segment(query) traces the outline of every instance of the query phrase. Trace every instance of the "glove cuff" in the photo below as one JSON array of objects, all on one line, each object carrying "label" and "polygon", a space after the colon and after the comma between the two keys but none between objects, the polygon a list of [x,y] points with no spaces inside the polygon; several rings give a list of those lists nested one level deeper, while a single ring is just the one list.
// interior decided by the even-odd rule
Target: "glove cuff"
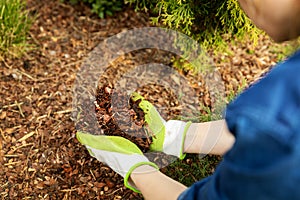
[{"label": "glove cuff", "polygon": [[131,174],[136,168],[141,166],[144,165],[148,165],[153,167],[157,170],[159,170],[159,168],[155,163],[148,161],[150,162],[141,162],[136,164],[132,166],[126,174],[124,178],[124,185],[128,188],[134,191],[134,192],[141,193],[140,190],[137,189],[132,181],[129,180]]},{"label": "glove cuff", "polygon": [[163,152],[167,154],[176,156],[177,157],[182,160],[183,158],[184,160],[185,155],[183,151],[184,142],[187,131],[192,123],[193,122],[185,122],[177,120],[170,120],[166,123],[166,127],[165,140],[163,146]]},{"label": "glove cuff", "polygon": [[185,158],[186,154],[184,153],[183,152],[184,148],[184,144],[187,132],[192,123],[190,120],[189,122],[187,122],[185,127],[184,128],[184,129],[181,146],[180,150],[179,159],[182,160]]}]

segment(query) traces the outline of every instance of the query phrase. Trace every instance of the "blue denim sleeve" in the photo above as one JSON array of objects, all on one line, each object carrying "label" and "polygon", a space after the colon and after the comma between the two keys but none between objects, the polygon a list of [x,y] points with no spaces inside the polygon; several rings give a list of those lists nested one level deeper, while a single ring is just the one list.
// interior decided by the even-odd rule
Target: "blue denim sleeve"
[{"label": "blue denim sleeve", "polygon": [[183,199],[216,200],[220,199],[229,200],[247,200],[286,199],[293,200],[300,199],[300,192],[299,188],[300,184],[300,51],[288,60],[275,67],[268,75],[245,91],[234,101],[229,105],[226,111],[226,121],[230,131],[235,135],[236,141],[231,150],[228,151],[212,176],[206,178],[194,184],[180,195],[179,200]]}]

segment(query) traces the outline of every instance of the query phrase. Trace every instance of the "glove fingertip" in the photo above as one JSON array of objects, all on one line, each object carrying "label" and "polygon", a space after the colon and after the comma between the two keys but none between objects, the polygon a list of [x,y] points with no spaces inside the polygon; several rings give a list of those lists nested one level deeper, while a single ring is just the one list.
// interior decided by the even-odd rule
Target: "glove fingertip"
[{"label": "glove fingertip", "polygon": [[139,94],[140,93],[134,92],[131,94],[131,99],[134,101],[140,100],[138,99],[144,100],[144,97]]}]

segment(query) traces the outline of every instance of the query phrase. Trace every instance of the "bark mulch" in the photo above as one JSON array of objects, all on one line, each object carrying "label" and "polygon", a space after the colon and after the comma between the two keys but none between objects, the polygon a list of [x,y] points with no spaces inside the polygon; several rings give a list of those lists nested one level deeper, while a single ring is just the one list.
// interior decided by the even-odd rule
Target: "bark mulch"
[{"label": "bark mulch", "polygon": [[[140,27],[150,26],[149,17],[145,14],[135,12],[128,7],[114,16],[106,19],[99,19],[90,13],[89,9],[83,6],[71,6],[63,3],[59,0],[40,1],[36,0],[28,0],[28,9],[37,16],[30,31],[29,41],[35,45],[34,49],[20,59],[7,59],[0,63],[0,195],[1,199],[142,199],[141,195],[135,193],[125,188],[121,177],[104,164],[99,162],[90,156],[86,150],[75,138],[76,129],[72,117],[72,89],[76,74],[87,54],[101,41],[124,30]],[[248,84],[255,80],[276,61],[276,56],[266,48],[273,43],[268,39],[262,36],[257,47],[249,49],[248,44],[231,47],[234,54],[225,54],[215,57],[216,66],[221,72],[228,94],[231,89],[236,91],[245,79]],[[152,102],[159,108],[164,107],[162,114],[165,119],[173,118],[180,114],[180,107],[173,94],[165,88],[154,84],[139,88],[139,92]],[[103,130],[114,132],[111,128],[116,127],[112,122],[112,112],[109,105],[111,91],[114,87],[114,80],[111,76],[116,75],[113,71],[98,89],[95,111]],[[111,66],[113,70],[123,70],[126,66],[125,61],[130,60],[137,63],[143,63],[146,58],[158,55],[156,59],[162,63],[173,66],[164,52],[149,50],[140,57],[135,54],[122,57]],[[200,83],[201,79],[187,72],[180,72],[190,80],[190,84],[199,96],[199,101],[209,106],[208,92]],[[129,125],[122,123],[134,132],[141,129],[142,117],[138,117],[128,106],[127,114],[135,120],[134,125]],[[149,142],[146,138],[140,145],[146,151]],[[107,105],[102,105],[103,101],[108,101]],[[192,106],[191,110],[198,109]]]}]

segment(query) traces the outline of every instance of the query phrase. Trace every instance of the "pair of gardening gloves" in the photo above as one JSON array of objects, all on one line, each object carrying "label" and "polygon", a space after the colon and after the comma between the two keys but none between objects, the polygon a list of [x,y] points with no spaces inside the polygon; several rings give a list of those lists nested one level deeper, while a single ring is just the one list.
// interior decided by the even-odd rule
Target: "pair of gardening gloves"
[{"label": "pair of gardening gloves", "polygon": [[[115,136],[93,135],[81,132],[76,132],[77,139],[84,145],[85,145],[91,156],[95,157],[98,160],[105,163],[124,178],[124,185],[128,188],[136,192],[141,192],[129,180],[130,175],[134,169],[142,165],[149,165],[158,170],[158,166],[154,163],[149,161],[143,154],[141,150],[132,142],[122,137]],[[144,111],[145,115],[146,128],[154,134],[153,141],[150,147],[150,151],[157,151],[178,157],[180,159],[184,158],[183,148],[185,136],[188,128],[191,123],[177,120],[173,120],[165,121],[160,115],[154,106],[137,93],[133,93],[131,98],[135,101],[140,100],[139,107]]]}]

